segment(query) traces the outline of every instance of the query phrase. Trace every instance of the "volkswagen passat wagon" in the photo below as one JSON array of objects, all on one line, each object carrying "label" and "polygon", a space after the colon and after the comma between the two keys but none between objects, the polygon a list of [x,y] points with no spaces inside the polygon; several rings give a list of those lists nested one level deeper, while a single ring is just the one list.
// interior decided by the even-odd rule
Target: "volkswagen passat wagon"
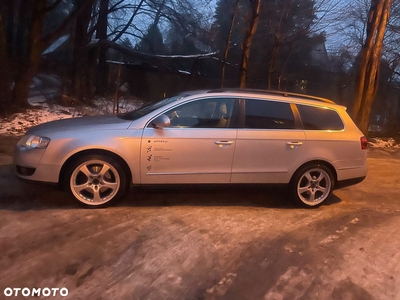
[{"label": "volkswagen passat wagon", "polygon": [[283,92],[221,89],[207,91],[185,92],[121,115],[86,117],[55,121],[42,124],[30,129],[16,146],[14,159],[17,174],[24,179],[62,184],[76,200],[87,206],[94,207],[106,206],[121,198],[131,185],[180,184],[288,184],[291,196],[298,204],[307,207],[318,206],[327,199],[335,187],[357,183],[363,180],[367,173],[366,157],[367,140],[349,117],[344,107],[322,98]]}]

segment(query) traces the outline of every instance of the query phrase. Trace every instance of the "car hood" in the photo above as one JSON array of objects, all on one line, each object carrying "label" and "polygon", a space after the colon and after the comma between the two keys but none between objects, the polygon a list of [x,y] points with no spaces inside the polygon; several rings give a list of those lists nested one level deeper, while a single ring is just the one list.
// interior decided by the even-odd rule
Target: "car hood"
[{"label": "car hood", "polygon": [[112,115],[107,115],[103,116],[94,116],[82,117],[53,121],[41,124],[32,128],[27,131],[27,134],[35,134],[47,132],[72,131],[75,130],[116,130],[127,129],[132,122],[133,121],[125,120],[121,119],[116,116]]}]

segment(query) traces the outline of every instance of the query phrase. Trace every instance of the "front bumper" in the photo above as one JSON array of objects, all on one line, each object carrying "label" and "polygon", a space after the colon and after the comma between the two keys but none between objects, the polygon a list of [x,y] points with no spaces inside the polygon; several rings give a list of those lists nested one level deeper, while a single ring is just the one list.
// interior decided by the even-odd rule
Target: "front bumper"
[{"label": "front bumper", "polygon": [[21,145],[17,145],[14,150],[14,163],[16,167],[16,172],[19,177],[30,180],[57,183],[59,179],[59,174],[61,169],[61,165],[49,165],[41,164],[41,161],[46,149],[29,149]]}]

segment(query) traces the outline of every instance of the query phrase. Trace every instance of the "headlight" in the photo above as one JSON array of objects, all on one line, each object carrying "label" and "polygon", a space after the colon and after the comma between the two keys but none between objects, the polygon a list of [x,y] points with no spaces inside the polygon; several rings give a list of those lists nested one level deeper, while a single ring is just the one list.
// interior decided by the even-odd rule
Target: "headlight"
[{"label": "headlight", "polygon": [[27,137],[27,138],[24,144],[25,147],[33,149],[46,149],[50,141],[50,138],[32,135],[32,136]]}]

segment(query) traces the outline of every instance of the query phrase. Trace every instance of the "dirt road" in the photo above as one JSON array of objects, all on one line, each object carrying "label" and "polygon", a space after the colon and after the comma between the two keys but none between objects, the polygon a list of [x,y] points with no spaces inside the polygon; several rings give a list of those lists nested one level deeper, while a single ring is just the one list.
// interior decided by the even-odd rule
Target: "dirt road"
[{"label": "dirt road", "polygon": [[[82,209],[65,194],[54,187],[21,181],[14,176],[9,154],[11,147],[0,147],[0,246],[2,254],[0,260],[0,299],[21,299],[21,290],[16,297],[13,289],[26,287],[25,294],[36,288],[68,288],[68,297],[57,294],[53,299],[290,299],[400,299],[400,154],[383,151],[369,152],[369,175],[362,184],[336,191],[327,204],[317,209],[298,209],[285,201],[286,193],[283,189],[262,187],[230,188],[213,187],[147,188],[133,189],[129,196],[115,207],[99,210]],[[14,296],[6,297],[10,290]]]}]

